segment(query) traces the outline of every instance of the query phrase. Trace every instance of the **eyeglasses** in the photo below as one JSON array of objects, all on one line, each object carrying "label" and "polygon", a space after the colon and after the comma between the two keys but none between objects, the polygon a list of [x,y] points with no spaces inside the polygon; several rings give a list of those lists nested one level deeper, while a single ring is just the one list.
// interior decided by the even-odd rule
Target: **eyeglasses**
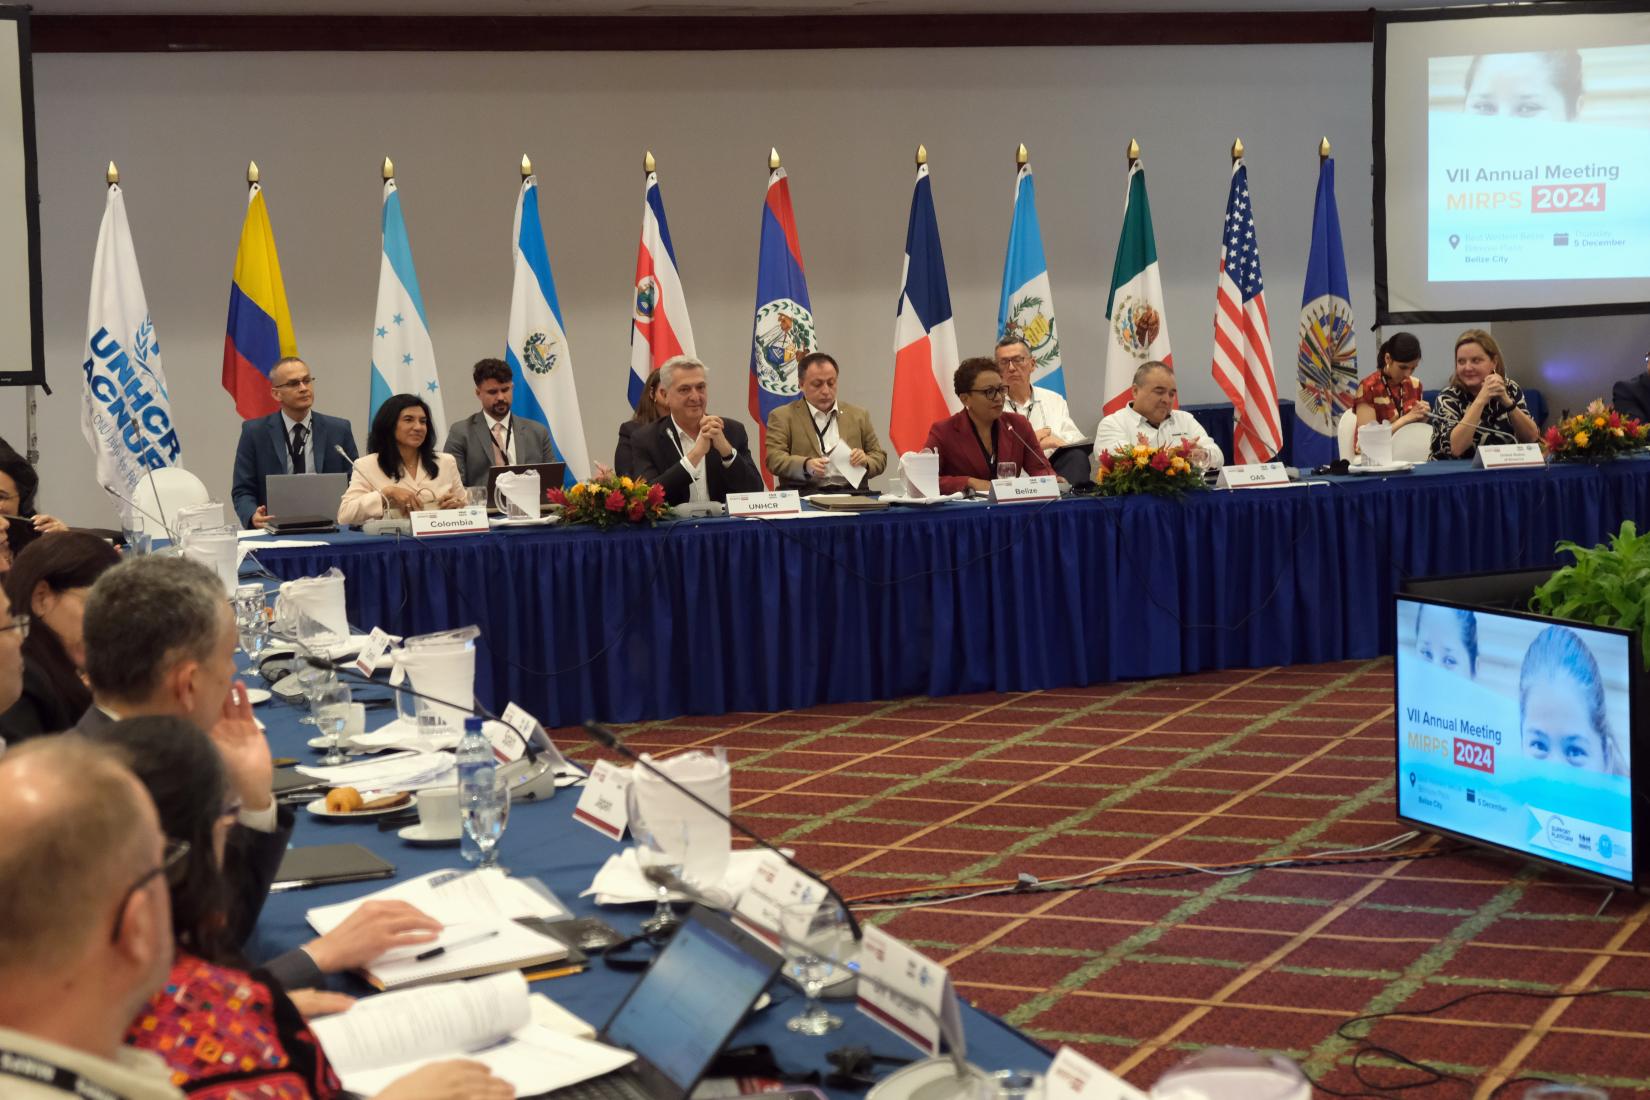
[{"label": "eyeglasses", "polygon": [[191,849],[189,841],[166,838],[161,863],[141,876],[130,885],[123,895],[116,909],[116,915],[110,938],[111,944],[118,941],[127,907],[132,897],[155,877],[165,875],[169,888],[178,885],[181,881],[184,868],[183,861]]},{"label": "eyeglasses", "polygon": [[1030,355],[1016,355],[1014,356],[1001,356],[997,358],[997,362],[1001,365],[1011,365],[1024,366],[1032,362]]},{"label": "eyeglasses", "polygon": [[13,614],[11,623],[0,627],[0,635],[14,630],[18,632],[18,638],[20,642],[27,638],[32,620],[28,614]]},{"label": "eyeglasses", "polygon": [[315,380],[313,376],[305,376],[307,377],[292,380],[282,383],[273,385],[273,388],[278,390],[285,389],[311,388],[314,384]]},{"label": "eyeglasses", "polygon": [[984,397],[989,400],[996,400],[1005,398],[1008,392],[1008,388],[1002,384],[998,386],[982,389],[972,389],[966,392]]}]

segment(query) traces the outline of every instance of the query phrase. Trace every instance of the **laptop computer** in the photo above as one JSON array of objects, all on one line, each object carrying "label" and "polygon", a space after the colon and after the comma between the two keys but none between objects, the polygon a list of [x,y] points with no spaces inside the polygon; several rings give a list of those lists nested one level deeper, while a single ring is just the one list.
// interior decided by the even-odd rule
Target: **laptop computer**
[{"label": "laptop computer", "polygon": [[[505,472],[518,473],[534,471],[538,473],[541,493],[553,488],[561,488],[564,483],[567,464],[560,462],[517,464],[490,467],[487,472],[485,488],[487,495],[486,506],[490,512],[501,511],[496,507],[495,494],[495,486],[498,475]],[[541,513],[543,503],[541,499]]]},{"label": "laptop computer", "polygon": [[783,959],[763,942],[717,914],[695,904],[666,947],[631,990],[596,1037],[601,1042],[635,1052],[637,1060],[616,1071],[546,1094],[554,1100],[686,1100],[754,1003],[776,975]]},{"label": "laptop computer", "polygon": [[347,487],[350,475],[342,473],[306,473],[302,474],[271,474],[266,479],[266,508],[269,515],[277,519],[288,517],[323,517],[336,518],[341,500]]}]

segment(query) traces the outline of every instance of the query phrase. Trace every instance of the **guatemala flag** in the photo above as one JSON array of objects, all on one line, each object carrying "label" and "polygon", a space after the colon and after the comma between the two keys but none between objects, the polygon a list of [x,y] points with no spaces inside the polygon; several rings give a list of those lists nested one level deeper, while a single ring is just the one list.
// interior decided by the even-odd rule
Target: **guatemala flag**
[{"label": "guatemala flag", "polygon": [[646,179],[643,217],[633,294],[633,324],[631,332],[631,371],[627,393],[632,407],[639,401],[649,373],[676,355],[695,356],[693,338],[656,172],[649,170]]},{"label": "guatemala flag", "polygon": [[909,218],[902,285],[896,313],[895,369],[890,436],[897,454],[920,450],[933,423],[959,411],[962,405],[953,391],[953,375],[960,362],[928,167],[925,156],[918,170]]},{"label": "guatemala flag", "polygon": [[385,180],[382,211],[382,256],[375,316],[368,423],[391,395],[404,393],[419,395],[431,409],[430,432],[437,446],[447,423],[438,379],[437,366],[396,183],[393,178]]},{"label": "guatemala flag", "polygon": [[566,464],[565,486],[587,479],[591,472],[575,388],[571,362],[540,219],[536,175],[524,179],[518,197],[513,238],[514,279],[505,358],[511,369],[514,383],[512,413],[548,426],[553,457]]},{"label": "guatemala flag", "polygon": [[[749,409],[759,428],[760,438],[757,454],[765,454],[768,416],[775,408],[798,397],[800,392],[797,361],[818,348],[785,169],[776,167],[771,170],[762,216],[749,390]],[[772,473],[761,463],[764,480],[772,488]]]},{"label": "guatemala flag", "polygon": [[1348,284],[1334,189],[1334,160],[1327,156],[1321,159],[1310,251],[1300,319],[1297,364],[1296,428],[1293,441],[1292,462],[1303,469],[1331,463],[1337,456],[1337,421],[1352,405],[1358,383],[1354,319],[1349,300]]},{"label": "guatemala flag", "polygon": [[267,378],[276,361],[297,354],[296,339],[287,302],[273,232],[259,182],[249,184],[248,204],[236,257],[229,302],[221,383],[234,399],[237,413],[245,420],[273,413],[278,407]]},{"label": "guatemala flag", "polygon": [[1012,335],[1024,340],[1036,363],[1032,378],[1033,383],[1065,396],[1066,389],[1049,279],[1035,203],[1035,188],[1029,163],[1020,167],[1016,180],[1013,214],[1004,269],[997,330],[999,338]]},{"label": "guatemala flag", "polygon": [[148,470],[179,464],[181,446],[172,417],[158,339],[146,303],[120,186],[111,182],[95,251],[88,311],[83,366],[84,383],[81,425],[83,434],[96,457],[98,483],[129,500]]}]

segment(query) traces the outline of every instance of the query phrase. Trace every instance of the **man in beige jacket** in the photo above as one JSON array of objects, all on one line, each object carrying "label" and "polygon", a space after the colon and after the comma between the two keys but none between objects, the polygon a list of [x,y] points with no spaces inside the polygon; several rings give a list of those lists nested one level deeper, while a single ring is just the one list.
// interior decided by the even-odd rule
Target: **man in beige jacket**
[{"label": "man in beige jacket", "polygon": [[[806,492],[853,487],[862,489],[886,468],[887,457],[875,433],[866,409],[837,402],[838,367],[833,357],[817,351],[803,357],[797,365],[802,398],[774,409],[768,420],[765,453],[766,467],[776,476],[778,488]],[[841,469],[843,463],[864,471],[855,486]]]}]

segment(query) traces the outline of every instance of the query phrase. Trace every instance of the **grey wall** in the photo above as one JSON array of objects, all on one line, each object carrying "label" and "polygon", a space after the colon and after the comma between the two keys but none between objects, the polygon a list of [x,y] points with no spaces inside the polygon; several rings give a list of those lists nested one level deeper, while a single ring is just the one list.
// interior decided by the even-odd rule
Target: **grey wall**
[{"label": "grey wall", "polygon": [[[43,507],[76,522],[110,522],[77,421],[90,259],[102,210],[104,162],[117,160],[189,467],[226,498],[238,422],[219,378],[229,277],[244,206],[246,160],[261,165],[301,351],[320,379],[320,407],[350,417],[364,437],[370,329],[378,269],[379,159],[393,155],[452,418],[472,411],[468,365],[501,352],[510,281],[510,226],[521,152],[533,156],[591,451],[606,456],[625,405],[630,291],[640,216],[642,149],[655,150],[700,354],[713,366],[713,405],[744,414],[757,230],[769,145],[778,145],[789,171],[814,309],[824,345],[844,363],[843,399],[868,406],[884,428],[892,379],[892,331],[916,144],[927,143],[962,353],[990,348],[1009,217],[1015,144],[1030,146],[1074,409],[1082,423],[1098,417],[1105,297],[1119,226],[1128,138],[1143,144],[1184,402],[1219,400],[1209,369],[1215,267],[1232,137],[1242,135],[1248,156],[1283,393],[1291,395],[1295,320],[1308,245],[1319,135],[1336,143],[1339,199],[1362,348],[1373,359],[1368,45],[686,54],[364,54],[40,55],[36,62],[48,363],[56,394],[42,401]],[[0,434],[22,445],[22,393],[0,393]],[[1448,335],[1427,333],[1429,385],[1447,376]],[[1622,373],[1614,363],[1574,368],[1583,379]],[[1545,385],[1515,361],[1515,377]]]}]

